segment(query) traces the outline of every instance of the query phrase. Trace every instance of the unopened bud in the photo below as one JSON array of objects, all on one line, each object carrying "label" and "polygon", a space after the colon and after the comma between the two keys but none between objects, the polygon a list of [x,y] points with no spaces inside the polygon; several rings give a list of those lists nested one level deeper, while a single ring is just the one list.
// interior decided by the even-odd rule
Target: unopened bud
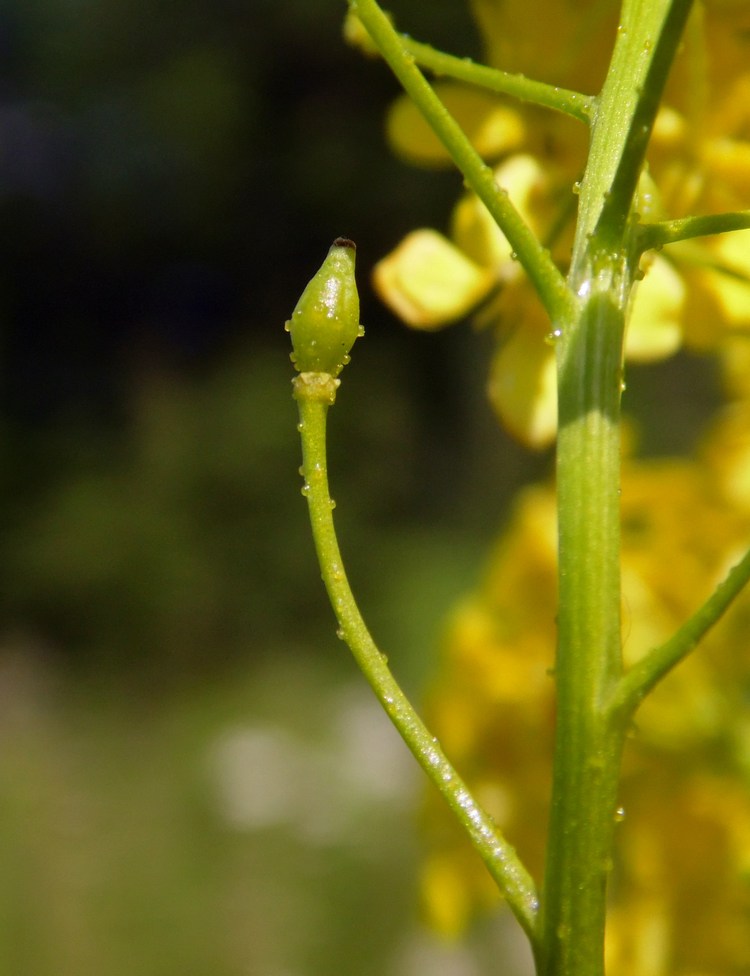
[{"label": "unopened bud", "polygon": [[335,378],[349,361],[349,352],[356,338],[364,332],[359,322],[359,301],[354,272],[356,247],[350,239],[337,238],[333,243],[322,266],[306,287],[285,328],[290,332],[293,346],[292,361],[299,372],[326,373]]}]

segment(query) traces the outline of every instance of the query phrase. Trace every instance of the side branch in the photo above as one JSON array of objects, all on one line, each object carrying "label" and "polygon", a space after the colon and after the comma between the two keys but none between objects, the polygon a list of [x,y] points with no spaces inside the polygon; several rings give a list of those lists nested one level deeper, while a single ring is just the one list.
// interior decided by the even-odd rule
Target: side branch
[{"label": "side branch", "polygon": [[478,804],[443,752],[437,740],[425,726],[389,669],[386,659],[373,640],[360,613],[346,577],[334,527],[327,475],[326,439],[326,416],[338,382],[324,373],[303,373],[294,380],[294,393],[299,409],[305,483],[302,492],[307,497],[314,540],[322,575],[339,627],[338,634],[349,646],[356,661],[387,714],[424,771],[439,791],[465,830],[535,949],[538,944],[537,923],[538,899],[534,882],[511,844],[499,833],[491,818]]},{"label": "side branch", "polygon": [[699,609],[662,645],[652,650],[628,671],[619,682],[612,700],[611,706],[614,713],[632,715],[649,692],[663,678],[693,650],[704,636],[718,621],[750,580],[750,549],[741,560],[730,571],[727,577]]},{"label": "side branch", "polygon": [[695,216],[674,220],[643,224],[638,229],[638,247],[642,251],[693,238],[719,234],[737,230],[750,229],[750,210],[709,215]]},{"label": "side branch", "polygon": [[414,40],[405,35],[400,35],[405,48],[413,55],[417,64],[440,77],[448,77],[498,93],[512,96],[520,100],[569,115],[586,124],[590,123],[595,102],[594,97],[534,80],[521,74],[508,72],[475,63],[471,59],[461,58],[438,51],[429,45]]}]

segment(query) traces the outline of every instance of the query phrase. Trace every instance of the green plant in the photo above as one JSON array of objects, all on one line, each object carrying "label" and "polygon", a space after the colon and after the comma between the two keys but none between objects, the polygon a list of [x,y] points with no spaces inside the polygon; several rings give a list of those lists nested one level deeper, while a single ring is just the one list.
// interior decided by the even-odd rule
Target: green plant
[{"label": "green plant", "polygon": [[[619,787],[624,743],[641,703],[717,622],[750,578],[750,554],[743,556],[700,607],[672,633],[627,667],[623,656],[621,530],[621,407],[625,335],[639,313],[633,290],[654,262],[653,282],[660,276],[653,252],[677,243],[673,264],[719,273],[724,296],[729,282],[745,290],[732,298],[750,321],[750,266],[732,264],[686,241],[750,227],[750,212],[690,213],[669,220],[661,211],[658,159],[651,174],[645,158],[668,78],[684,35],[704,28],[690,0],[624,0],[602,89],[594,96],[450,57],[401,35],[374,0],[349,0],[351,34],[364,30],[464,177],[474,209],[457,231],[473,264],[427,233],[403,246],[408,253],[379,269],[382,292],[415,324],[434,328],[489,299],[490,312],[522,332],[524,316],[544,322],[543,332],[525,327],[522,351],[538,363],[554,348],[557,383],[556,503],[558,531],[555,739],[545,865],[540,885],[455,769],[405,697],[366,628],[349,589],[335,535],[326,473],[325,421],[348,350],[357,333],[350,326],[345,344],[327,329],[325,316],[308,317],[309,291],[293,315],[304,323],[303,339],[293,336],[298,375],[294,385],[302,433],[304,485],[322,574],[339,624],[340,632],[394,724],[467,833],[529,939],[540,976],[603,976],[605,963],[606,893],[620,806]],[[580,177],[572,181],[560,150],[505,170],[508,187],[485,161],[423,74],[421,68],[567,115],[590,130]],[[345,295],[353,315],[353,260],[331,267],[331,255],[315,280],[327,295]],[[645,332],[658,343],[662,319],[673,316],[670,270],[661,270],[667,279],[645,305]],[[507,248],[506,274],[500,280],[490,262],[476,259],[489,214]],[[439,285],[458,262],[468,296],[463,304]],[[558,190],[565,181],[579,200],[568,253],[565,228],[573,210]],[[476,3],[481,17],[502,19],[501,4]],[[611,13],[609,3],[583,5],[593,30],[595,13]],[[514,188],[529,198],[519,207],[511,200]],[[500,414],[514,411],[500,394]],[[306,355],[313,340],[325,352]],[[551,16],[557,4],[540,2]]]}]

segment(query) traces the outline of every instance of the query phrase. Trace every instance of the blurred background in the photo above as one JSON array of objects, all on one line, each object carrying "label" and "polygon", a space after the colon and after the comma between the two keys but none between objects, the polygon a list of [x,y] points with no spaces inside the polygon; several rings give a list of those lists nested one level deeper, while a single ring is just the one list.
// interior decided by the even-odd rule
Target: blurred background
[{"label": "blurred background", "polygon": [[[474,934],[465,947],[442,945],[420,927],[415,889],[421,781],[337,639],[316,566],[300,489],[298,440],[284,321],[336,235],[355,238],[366,339],[358,345],[331,417],[331,473],[342,545],[365,615],[407,689],[418,697],[435,664],[442,612],[476,578],[486,548],[519,485],[550,472],[551,455],[531,456],[498,431],[482,396],[488,339],[463,326],[431,337],[408,332],[379,305],[369,287],[369,268],[409,230],[424,223],[444,228],[462,183],[454,173],[410,170],[390,155],[382,136],[382,114],[397,90],[387,70],[343,45],[343,0],[6,0],[0,7],[0,260],[2,504],[0,638],[0,971],[23,976],[173,976],[316,976],[323,973],[476,976],[506,936],[501,922]],[[680,449],[691,441],[711,377],[685,359],[628,378],[647,415],[669,398],[668,420],[647,425],[650,450]],[[460,55],[480,55],[479,40],[464,2],[399,0],[400,27]]]}]

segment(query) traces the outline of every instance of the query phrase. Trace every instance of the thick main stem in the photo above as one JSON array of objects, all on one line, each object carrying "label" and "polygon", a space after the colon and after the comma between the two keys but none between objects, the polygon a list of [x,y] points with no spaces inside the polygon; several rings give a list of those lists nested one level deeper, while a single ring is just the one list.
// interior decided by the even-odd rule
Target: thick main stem
[{"label": "thick main stem", "polygon": [[552,801],[542,908],[542,952],[538,962],[540,976],[604,976],[605,898],[616,818],[618,781],[626,720],[610,703],[621,678],[620,589],[619,441],[622,347],[626,311],[637,259],[632,238],[632,203],[650,128],[691,0],[624,0],[621,25],[608,77],[598,101],[586,174],[581,187],[579,219],[568,285],[578,297],[578,310],[560,325],[558,352],[559,422],[557,461],[559,540],[559,625],[556,673],[558,696]]},{"label": "thick main stem", "polygon": [[556,671],[558,709],[553,789],[543,905],[543,958],[538,961],[541,976],[602,976],[606,878],[610,867],[623,730],[609,723],[608,699],[621,673],[619,531],[619,414],[623,312],[618,296],[621,291],[618,269],[610,264],[590,279],[590,293],[582,295],[577,320],[570,323],[559,341],[560,422],[557,458],[559,526],[559,638]]}]

